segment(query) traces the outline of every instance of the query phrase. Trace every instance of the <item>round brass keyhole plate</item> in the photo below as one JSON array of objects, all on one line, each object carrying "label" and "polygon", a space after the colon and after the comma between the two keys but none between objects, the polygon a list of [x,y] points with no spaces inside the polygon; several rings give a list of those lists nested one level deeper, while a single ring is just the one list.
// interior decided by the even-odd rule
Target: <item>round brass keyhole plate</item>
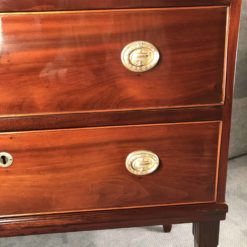
[{"label": "round brass keyhole plate", "polygon": [[124,66],[131,71],[136,72],[144,72],[149,70],[156,66],[160,58],[160,56],[159,52],[156,47],[152,44],[146,41],[135,41],[125,46],[122,51],[121,55],[121,59]]},{"label": "round brass keyhole plate", "polygon": [[12,155],[6,152],[0,152],[0,167],[5,168],[6,168],[12,165],[13,161],[13,159]]},{"label": "round brass keyhole plate", "polygon": [[135,151],[129,154],[126,159],[126,167],[129,172],[136,175],[146,175],[152,173],[159,168],[159,157],[154,153],[150,151],[142,150],[137,150],[139,151]]}]

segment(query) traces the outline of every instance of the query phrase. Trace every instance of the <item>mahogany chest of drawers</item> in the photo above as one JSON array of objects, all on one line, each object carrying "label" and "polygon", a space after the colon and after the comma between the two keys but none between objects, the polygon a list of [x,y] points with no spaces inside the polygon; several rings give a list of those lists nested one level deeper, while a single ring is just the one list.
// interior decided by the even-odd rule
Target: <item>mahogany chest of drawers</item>
[{"label": "mahogany chest of drawers", "polygon": [[0,92],[0,236],[6,236],[162,224],[167,232],[171,224],[192,222],[196,247],[216,247],[218,243],[219,223],[226,215],[225,191],[232,94],[240,9],[240,0],[140,0],[106,0],[72,0],[68,1],[56,0],[10,0],[0,2]]}]

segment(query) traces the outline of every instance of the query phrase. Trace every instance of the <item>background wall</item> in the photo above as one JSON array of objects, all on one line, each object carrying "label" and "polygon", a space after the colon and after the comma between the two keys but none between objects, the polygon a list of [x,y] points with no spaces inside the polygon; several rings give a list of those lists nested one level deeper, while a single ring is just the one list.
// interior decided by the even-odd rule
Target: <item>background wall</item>
[{"label": "background wall", "polygon": [[231,133],[230,150],[230,157],[240,156],[247,153],[247,0],[242,0],[243,2],[241,19],[240,32],[239,42],[238,49],[238,55],[236,71],[235,92],[235,96],[233,104],[232,129]]}]

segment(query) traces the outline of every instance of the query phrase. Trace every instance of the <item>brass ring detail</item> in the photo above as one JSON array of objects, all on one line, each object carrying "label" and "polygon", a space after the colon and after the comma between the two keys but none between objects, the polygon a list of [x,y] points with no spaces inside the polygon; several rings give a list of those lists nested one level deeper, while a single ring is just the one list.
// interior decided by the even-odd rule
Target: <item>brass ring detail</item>
[{"label": "brass ring detail", "polygon": [[129,172],[135,175],[142,175],[140,176],[146,175],[152,173],[158,169],[159,165],[159,157],[154,153],[150,151],[144,150],[137,150],[139,151],[135,151],[129,154],[126,159],[126,167]]},{"label": "brass ring detail", "polygon": [[129,70],[133,72],[144,72],[149,70],[155,67],[160,59],[160,55],[158,49],[152,44],[146,41],[135,41],[125,46],[122,51],[121,55],[121,59],[124,66]]}]

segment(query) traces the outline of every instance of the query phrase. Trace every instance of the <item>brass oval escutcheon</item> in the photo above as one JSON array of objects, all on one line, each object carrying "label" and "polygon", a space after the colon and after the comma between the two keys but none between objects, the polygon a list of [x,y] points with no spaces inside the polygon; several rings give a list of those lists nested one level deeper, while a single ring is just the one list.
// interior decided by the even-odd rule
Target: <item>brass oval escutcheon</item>
[{"label": "brass oval escutcheon", "polygon": [[158,49],[152,44],[146,41],[135,41],[125,46],[122,51],[121,55],[121,59],[124,66],[131,71],[136,72],[144,72],[149,70],[155,67],[157,64],[159,60],[160,56]]},{"label": "brass oval escutcheon", "polygon": [[146,175],[152,173],[159,168],[159,157],[154,153],[150,151],[142,150],[137,150],[139,151],[135,151],[129,154],[126,159],[126,167],[129,172],[135,175]]}]

